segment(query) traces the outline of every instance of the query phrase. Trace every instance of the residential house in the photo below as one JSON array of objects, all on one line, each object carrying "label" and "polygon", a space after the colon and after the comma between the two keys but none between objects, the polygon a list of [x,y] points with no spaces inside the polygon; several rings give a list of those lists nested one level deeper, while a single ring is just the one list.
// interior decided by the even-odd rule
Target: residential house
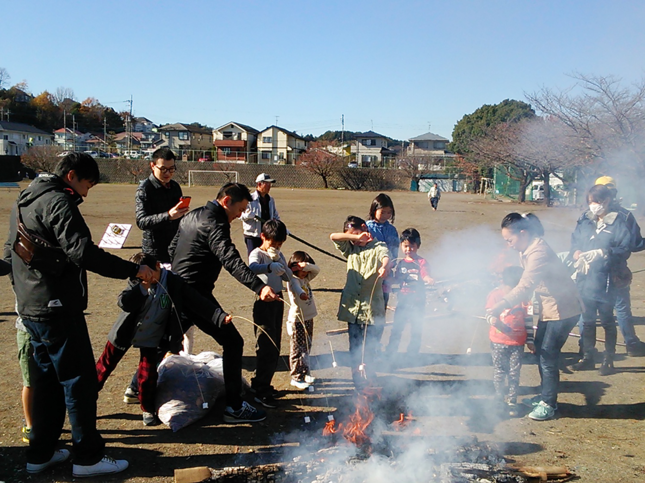
[{"label": "residential house", "polygon": [[[156,143],[156,147],[168,147],[180,155],[185,160],[189,159],[189,155],[188,151],[210,151],[213,147],[213,133],[212,129],[204,128],[189,124],[176,123],[158,127],[158,131],[161,136],[161,142]],[[195,157],[193,152],[190,157]]]},{"label": "residential house", "polygon": [[84,151],[88,149],[87,141],[93,136],[89,133],[83,133],[77,130],[69,128],[61,128],[54,131],[54,141],[56,145],[61,147],[63,150],[78,151]]},{"label": "residential house", "polygon": [[363,133],[357,133],[355,142],[351,149],[351,153],[355,155],[357,164],[361,167],[384,167],[395,154],[392,150],[388,149],[388,140],[385,136],[371,131]]},{"label": "residential house", "polygon": [[127,155],[131,154],[130,151],[140,151],[142,148],[141,141],[144,135],[142,132],[134,132],[130,133],[126,132],[122,132],[114,135],[113,137],[113,141],[116,146],[117,151],[122,154],[128,152]]},{"label": "residential house", "polygon": [[429,132],[409,139],[410,143],[407,150],[407,154],[410,156],[443,156],[446,152],[446,147],[450,140],[433,133]]},{"label": "residential house", "polygon": [[307,148],[307,141],[302,137],[295,133],[274,125],[266,128],[258,134],[257,143],[258,159],[258,163],[265,164],[294,164],[298,158]]},{"label": "residential house", "polygon": [[244,163],[257,162],[257,155],[256,150],[259,131],[247,125],[235,122],[230,122],[222,126],[213,130],[213,143],[216,149],[215,160],[222,162],[229,162]]},{"label": "residential house", "polygon": [[28,124],[13,122],[0,121],[0,155],[22,155],[29,148],[33,146],[51,146],[54,142],[54,137],[53,135]]},{"label": "residential house", "polygon": [[132,125],[133,125],[133,132],[151,133],[155,131],[156,125],[150,120],[144,117],[134,117]]}]

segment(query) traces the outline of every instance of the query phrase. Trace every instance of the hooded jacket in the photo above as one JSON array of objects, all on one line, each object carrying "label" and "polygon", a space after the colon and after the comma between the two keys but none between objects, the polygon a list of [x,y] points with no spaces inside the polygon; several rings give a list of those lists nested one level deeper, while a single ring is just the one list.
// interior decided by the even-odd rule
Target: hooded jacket
[{"label": "hooded jacket", "polygon": [[[12,280],[17,301],[17,311],[23,317],[37,320],[55,318],[84,311],[87,307],[87,270],[109,278],[124,279],[137,276],[138,265],[106,252],[93,243],[91,233],[78,208],[83,199],[58,176],[46,173],[40,175],[20,194],[11,214],[9,238],[5,244],[5,259],[10,255],[12,266]],[[27,265],[13,250],[17,232],[17,208],[27,229],[63,251],[66,257],[61,273],[56,275],[42,272]]]},{"label": "hooded jacket", "polygon": [[172,270],[179,275],[202,295],[211,296],[215,284],[223,267],[235,278],[241,283],[258,294],[265,285],[249,268],[244,262],[232,241],[230,231],[230,225],[226,211],[217,201],[213,201],[200,208],[194,210],[185,215],[181,220],[178,232],[172,242],[169,251],[172,261]]},{"label": "hooded jacket", "polygon": [[[167,292],[171,309],[166,323],[165,334],[168,346],[164,348],[176,353],[180,350],[183,339],[183,334],[188,327],[183,327],[179,317],[185,307],[190,307],[196,325],[201,328],[205,324],[221,327],[227,315],[214,298],[206,299],[189,286],[177,275],[167,270],[166,277]],[[116,347],[122,350],[126,350],[132,345],[135,334],[145,323],[141,312],[149,295],[141,289],[141,283],[137,280],[130,280],[126,289],[122,291],[118,298],[118,305],[123,310],[108,335],[108,340]],[[157,288],[160,292],[164,289]]]}]

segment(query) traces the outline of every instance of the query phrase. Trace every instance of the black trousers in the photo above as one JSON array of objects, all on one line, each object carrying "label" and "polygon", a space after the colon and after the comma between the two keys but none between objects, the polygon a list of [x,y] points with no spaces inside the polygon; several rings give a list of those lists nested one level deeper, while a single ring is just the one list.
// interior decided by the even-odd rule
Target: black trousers
[{"label": "black trousers", "polygon": [[[214,323],[207,321],[199,314],[191,313],[190,307],[184,307],[185,314],[182,317],[182,325],[185,332],[194,322],[198,328],[211,337],[222,346],[223,351],[222,356],[224,383],[225,381],[226,401],[227,405],[236,410],[240,408],[242,404],[242,358],[244,341],[234,325],[231,323],[218,327]],[[212,294],[207,294],[200,292],[202,296],[210,300],[215,300]]]},{"label": "black trousers", "polygon": [[[271,382],[279,362],[282,332],[284,305],[283,301],[265,302],[258,300],[253,305],[253,320],[258,327],[254,327],[256,339],[256,372],[251,381],[251,387],[261,396],[270,393],[273,389]],[[283,299],[281,291],[278,296]]]},{"label": "black trousers", "polygon": [[33,396],[32,428],[27,458],[28,463],[41,464],[50,460],[55,450],[63,427],[66,410],[70,421],[74,454],[74,463],[80,465],[92,465],[97,463],[104,457],[104,442],[96,427],[96,421],[98,390],[98,380],[94,357],[85,319],[83,313],[76,313],[63,318],[51,319],[45,322],[23,318],[23,322],[31,337],[31,342],[34,352],[35,367],[31,377],[31,385]]}]

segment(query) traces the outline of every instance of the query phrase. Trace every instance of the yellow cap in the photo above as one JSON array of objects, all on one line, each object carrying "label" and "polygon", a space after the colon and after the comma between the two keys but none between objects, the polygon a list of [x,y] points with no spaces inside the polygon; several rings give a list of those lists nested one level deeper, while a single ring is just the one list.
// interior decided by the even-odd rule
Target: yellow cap
[{"label": "yellow cap", "polygon": [[616,183],[614,179],[612,177],[608,176],[602,176],[598,178],[597,178],[595,182],[595,185],[604,185],[608,187],[608,188],[612,188],[616,189]]}]

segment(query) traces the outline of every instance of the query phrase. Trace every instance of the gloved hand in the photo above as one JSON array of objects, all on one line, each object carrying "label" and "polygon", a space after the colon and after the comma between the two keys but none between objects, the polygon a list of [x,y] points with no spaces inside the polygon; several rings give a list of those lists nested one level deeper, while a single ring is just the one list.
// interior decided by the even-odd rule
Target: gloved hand
[{"label": "gloved hand", "polygon": [[489,325],[494,326],[497,322],[498,320],[499,319],[491,314],[487,314],[486,316],[486,320]]},{"label": "gloved hand", "polygon": [[589,271],[589,263],[584,257],[583,259],[582,254],[580,257],[573,265],[576,271],[575,274],[579,273],[583,275],[587,275]]},{"label": "gloved hand", "polygon": [[595,249],[585,252],[584,252],[579,255],[579,259],[583,259],[588,263],[590,264],[599,259],[604,258],[604,253],[602,249]]},{"label": "gloved hand", "polygon": [[285,270],[284,266],[280,263],[276,262],[272,262],[271,264],[270,262],[269,269],[270,273],[272,273],[278,276],[284,275],[285,271]]}]

